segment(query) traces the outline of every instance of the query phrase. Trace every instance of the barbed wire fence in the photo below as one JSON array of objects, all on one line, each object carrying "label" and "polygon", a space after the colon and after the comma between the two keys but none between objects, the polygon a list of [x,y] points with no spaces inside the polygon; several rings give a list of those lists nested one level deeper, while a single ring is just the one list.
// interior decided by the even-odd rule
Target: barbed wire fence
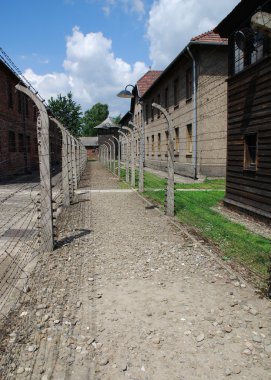
[{"label": "barbed wire fence", "polygon": [[70,205],[87,161],[86,149],[49,111],[41,97],[18,72],[16,66],[12,66],[12,61],[4,54],[1,48],[0,57],[11,70],[21,79],[13,90],[14,98],[13,108],[14,114],[18,109],[21,114],[21,121],[6,114],[0,114],[1,147],[0,152],[0,322],[7,320],[9,313],[14,310],[22,294],[29,293],[28,281],[40,255],[44,252],[52,251],[57,241],[58,233],[58,218],[63,208]]}]

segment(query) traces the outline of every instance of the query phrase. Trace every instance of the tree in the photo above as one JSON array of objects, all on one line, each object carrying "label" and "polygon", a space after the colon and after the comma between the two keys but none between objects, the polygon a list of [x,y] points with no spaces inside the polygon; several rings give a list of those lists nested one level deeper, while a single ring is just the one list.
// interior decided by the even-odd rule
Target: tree
[{"label": "tree", "polygon": [[108,116],[109,114],[108,105],[106,104],[96,103],[92,108],[86,111],[85,111],[84,115],[82,119],[82,136],[96,136],[97,134],[97,130],[93,128],[98,125],[104,121]]},{"label": "tree", "polygon": [[65,96],[60,95],[62,94],[58,94],[56,100],[52,97],[49,99],[48,104],[50,109],[54,115],[73,135],[77,137],[81,135],[82,129],[82,120],[81,115],[82,117],[81,105],[77,104],[72,98],[72,93],[70,92]]},{"label": "tree", "polygon": [[112,118],[114,122],[114,123],[118,125],[119,124],[122,117],[120,113],[118,116]]}]

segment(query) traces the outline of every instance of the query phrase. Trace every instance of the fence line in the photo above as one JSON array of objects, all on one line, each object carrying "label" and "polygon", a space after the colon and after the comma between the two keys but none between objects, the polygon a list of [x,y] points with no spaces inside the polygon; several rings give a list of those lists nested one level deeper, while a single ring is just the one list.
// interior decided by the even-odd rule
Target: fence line
[{"label": "fence line", "polygon": [[70,205],[87,161],[86,149],[58,120],[49,115],[42,101],[28,88],[20,84],[16,86],[18,91],[31,99],[37,108],[36,122],[18,123],[9,121],[5,115],[0,116],[0,128],[1,136],[7,143],[1,157],[0,164],[0,285],[0,318],[5,320],[10,312],[16,305],[22,293],[29,290],[27,285],[29,276],[39,257],[43,252],[53,250],[57,239],[57,221],[62,209]]}]

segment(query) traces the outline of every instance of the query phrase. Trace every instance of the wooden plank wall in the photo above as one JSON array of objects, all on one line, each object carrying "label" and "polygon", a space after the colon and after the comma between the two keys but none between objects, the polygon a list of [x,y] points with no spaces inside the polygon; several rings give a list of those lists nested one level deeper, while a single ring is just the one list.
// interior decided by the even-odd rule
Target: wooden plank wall
[{"label": "wooden plank wall", "polygon": [[[233,77],[229,78],[228,85],[228,136],[227,179],[225,203],[235,203],[239,206],[271,219],[271,55],[261,61],[249,67],[244,71]],[[258,133],[258,158],[257,169],[253,171],[244,170],[244,136],[249,133]]]}]

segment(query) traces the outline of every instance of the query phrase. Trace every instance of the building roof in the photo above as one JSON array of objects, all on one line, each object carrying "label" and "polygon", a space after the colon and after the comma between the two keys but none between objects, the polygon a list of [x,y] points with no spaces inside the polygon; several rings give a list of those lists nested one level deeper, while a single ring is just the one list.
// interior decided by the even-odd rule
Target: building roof
[{"label": "building roof", "polygon": [[223,43],[227,44],[228,42],[227,38],[223,38],[217,33],[216,33],[212,30],[194,37],[191,40],[192,43],[195,42],[212,44],[213,43],[223,44]]},{"label": "building roof", "polygon": [[270,11],[270,3],[265,0],[241,0],[237,5],[218,25],[214,30],[223,37],[228,37],[238,28],[242,27],[246,22],[250,22],[250,19],[258,8],[260,7],[262,11]]},{"label": "building roof", "polygon": [[137,85],[138,93],[139,97],[142,97],[144,94],[154,82],[161,74],[163,71],[154,70],[150,70],[145,74],[137,81]]},{"label": "building roof", "polygon": [[99,145],[98,142],[98,137],[83,137],[79,138],[79,139],[84,146],[86,147],[91,146],[95,147]]},{"label": "building roof", "polygon": [[115,123],[111,117],[107,117],[107,119],[106,119],[101,123],[97,126],[93,128],[95,129],[104,129],[119,128],[119,126]]},{"label": "building roof", "polygon": [[153,81],[153,82],[145,92],[143,97],[150,91],[150,89],[160,81],[160,79],[164,78],[167,74],[172,68],[181,58],[187,54],[187,48],[192,46],[195,45],[210,45],[227,46],[228,44],[228,39],[226,38],[221,38],[220,35],[212,30],[195,37],[192,38],[188,44],[175,58],[166,68],[165,70],[161,72],[157,79]]}]

